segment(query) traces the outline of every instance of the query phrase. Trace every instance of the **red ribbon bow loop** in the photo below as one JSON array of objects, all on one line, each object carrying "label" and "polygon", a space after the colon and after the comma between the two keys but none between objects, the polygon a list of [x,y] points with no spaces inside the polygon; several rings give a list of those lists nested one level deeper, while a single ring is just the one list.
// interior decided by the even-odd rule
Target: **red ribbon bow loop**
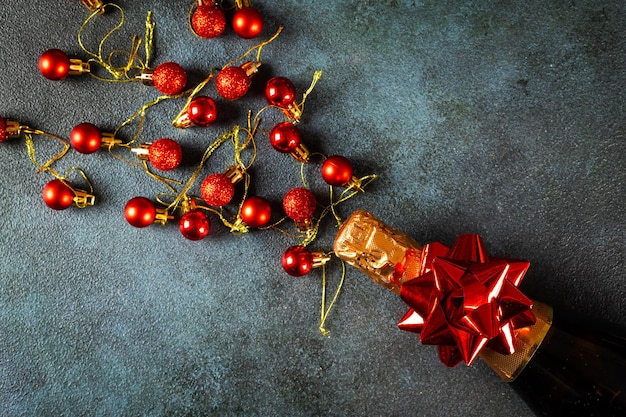
[{"label": "red ribbon bow loop", "polygon": [[445,365],[452,367],[463,361],[470,365],[485,346],[504,354],[514,353],[514,330],[534,324],[536,319],[531,311],[532,301],[517,288],[529,266],[529,261],[489,257],[480,236],[472,234],[460,235],[451,249],[437,242],[424,246],[419,272],[416,277],[405,281],[401,288],[401,298],[411,307],[398,324],[401,329],[418,333],[423,344],[437,345],[440,359]]}]

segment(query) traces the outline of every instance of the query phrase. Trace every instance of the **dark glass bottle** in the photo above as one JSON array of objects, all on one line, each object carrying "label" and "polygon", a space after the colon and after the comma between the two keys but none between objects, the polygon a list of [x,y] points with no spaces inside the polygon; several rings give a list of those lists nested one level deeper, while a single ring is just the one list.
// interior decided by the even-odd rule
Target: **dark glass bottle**
[{"label": "dark glass bottle", "polygon": [[609,335],[560,323],[557,318],[551,326],[537,350],[516,379],[511,382],[512,386],[538,416],[583,416],[587,417],[626,416],[626,338]]}]

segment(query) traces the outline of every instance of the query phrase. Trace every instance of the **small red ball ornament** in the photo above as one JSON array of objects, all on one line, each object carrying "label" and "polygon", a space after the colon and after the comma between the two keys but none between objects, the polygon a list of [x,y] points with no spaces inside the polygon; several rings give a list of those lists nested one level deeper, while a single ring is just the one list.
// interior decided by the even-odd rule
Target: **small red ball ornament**
[{"label": "small red ball ornament", "polygon": [[263,227],[269,224],[271,217],[271,206],[268,201],[261,197],[254,196],[246,199],[242,205],[240,215],[242,220],[250,227]]},{"label": "small red ball ornament", "polygon": [[229,204],[235,193],[235,187],[231,179],[222,173],[215,173],[206,177],[201,186],[201,194],[206,203],[210,205],[219,207]]},{"label": "small red ball ornament", "polygon": [[148,147],[148,158],[151,164],[157,169],[163,171],[168,171],[174,169],[179,166],[182,160],[182,149],[179,143],[169,138],[162,138],[157,140]]},{"label": "small red ball ornament", "polygon": [[197,7],[192,16],[191,23],[192,28],[195,34],[203,38],[215,38],[220,36],[224,32],[226,25],[226,18],[223,10],[215,4],[202,4]]},{"label": "small red ball ornament", "polygon": [[38,64],[41,74],[46,78],[52,80],[63,80],[69,75],[70,65],[70,60],[66,53],[58,49],[48,49],[40,56]]},{"label": "small red ball ornament", "polygon": [[152,201],[144,197],[135,197],[128,201],[125,207],[124,212],[125,218],[129,224],[135,227],[140,228],[146,227],[154,223],[156,216],[156,207]]},{"label": "small red ball ornament", "polygon": [[257,37],[262,32],[264,20],[262,14],[252,7],[242,7],[235,12],[232,22],[233,28],[236,34],[240,37],[246,39],[251,39]]},{"label": "small red ball ornament", "polygon": [[161,92],[166,95],[175,95],[181,92],[185,88],[187,81],[187,75],[185,70],[178,64],[174,62],[167,62],[162,64],[161,64],[155,68],[151,76],[152,84]]},{"label": "small red ball ornament", "polygon": [[209,219],[205,212],[200,209],[192,209],[181,216],[179,223],[179,229],[182,235],[189,240],[196,241],[203,239],[210,233],[210,224]]},{"label": "small red ball ornament", "polygon": [[281,122],[273,127],[269,135],[270,143],[275,150],[282,153],[289,153],[294,152],[301,143],[301,135],[297,126],[290,122]]},{"label": "small red ball ornament", "polygon": [[289,79],[282,77],[274,77],[267,81],[265,91],[265,96],[269,104],[283,109],[287,108],[295,102],[295,86]]},{"label": "small red ball ornament", "polygon": [[59,179],[53,179],[46,184],[43,190],[43,199],[46,205],[52,209],[57,210],[64,210],[68,208],[73,204],[75,195],[74,190],[64,182]]},{"label": "small red ball ornament", "polygon": [[353,168],[351,162],[345,157],[339,155],[335,155],[327,158],[324,162],[321,169],[321,174],[324,181],[330,185],[337,186],[344,186],[351,181],[353,174]]},{"label": "small red ball ornament", "polygon": [[295,277],[300,277],[309,273],[313,267],[314,263],[314,256],[309,250],[302,246],[292,246],[285,251],[282,258],[282,266],[286,273]]},{"label": "small red ball ornament", "polygon": [[228,100],[236,100],[242,98],[248,91],[251,85],[251,79],[244,68],[236,66],[228,66],[220,71],[216,77],[215,82],[217,92],[224,98]]},{"label": "small red ball ornament", "polygon": [[190,102],[187,114],[190,120],[194,125],[204,127],[212,125],[217,120],[217,106],[215,102],[212,98],[204,96],[198,96]]},{"label": "small red ball ornament", "polygon": [[317,201],[314,194],[309,190],[300,186],[299,188],[294,188],[286,193],[283,199],[283,207],[285,212],[288,217],[298,222],[302,222],[310,220],[316,208]]},{"label": "small red ball ornament", "polygon": [[84,154],[90,154],[98,150],[102,144],[102,133],[96,126],[90,123],[81,123],[72,130],[70,134],[70,142],[73,148],[77,151]]}]

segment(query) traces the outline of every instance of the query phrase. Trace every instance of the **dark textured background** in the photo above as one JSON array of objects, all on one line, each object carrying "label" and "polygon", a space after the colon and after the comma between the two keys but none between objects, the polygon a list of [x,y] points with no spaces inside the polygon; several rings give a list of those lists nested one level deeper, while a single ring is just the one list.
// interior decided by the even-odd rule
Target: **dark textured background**
[{"label": "dark textured background", "polygon": [[[307,102],[301,128],[310,150],[345,155],[354,161],[358,176],[376,172],[381,178],[366,191],[338,208],[342,217],[361,207],[422,242],[437,240],[450,244],[462,232],[482,233],[491,254],[529,259],[532,265],[521,288],[530,296],[553,305],[559,317],[626,331],[625,103],[626,9],[624,1],[259,1],[254,4],[266,17],[265,39],[282,23],[286,28],[277,41],[264,49],[263,67],[249,96],[237,103],[222,103],[222,120],[212,128],[176,131],[169,123],[183,102],[169,101],[149,111],[141,142],[169,135],[184,144],[187,162],[175,176],[186,179],[207,143],[234,124],[245,122],[245,110],[263,107],[263,81],[276,74],[290,77],[302,92],[316,69],[325,73]],[[153,196],[164,189],[137,169],[112,158],[105,150],[88,156],[72,152],[56,167],[82,166],[96,186],[97,206],[54,213],[41,200],[41,188],[51,177],[36,174],[27,157],[23,139],[0,145],[0,232],[0,416],[140,415],[343,416],[530,416],[529,408],[484,363],[449,370],[439,363],[434,348],[418,345],[417,336],[399,331],[395,325],[406,309],[398,298],[354,270],[348,270],[345,286],[327,325],[331,333],[324,338],[317,329],[320,298],[320,273],[296,280],[283,274],[279,255],[295,241],[272,230],[233,237],[214,219],[212,236],[198,243],[184,240],[173,223],[164,228],[132,229],[121,216],[125,201],[136,195]],[[75,124],[87,121],[111,131],[157,92],[139,84],[111,84],[84,77],[53,83],[38,75],[38,54],[53,46],[80,57],[75,35],[89,12],[76,0],[15,0],[0,7],[0,115],[66,137]],[[128,15],[125,28],[111,39],[110,48],[128,48],[131,34],[142,34],[146,12],[152,9],[157,24],[154,63],[176,60],[191,72],[195,81],[243,52],[256,42],[240,40],[231,32],[211,42],[193,37],[185,20],[191,1],[118,1]],[[284,192],[299,184],[299,167],[290,157],[275,153],[260,134],[253,190],[278,204]],[[312,249],[330,250],[335,228],[328,222]],[[229,159],[228,148],[208,163],[205,173],[223,170]],[[337,283],[340,268],[335,260],[328,271],[332,286]],[[324,187],[309,169],[311,187],[323,197]],[[103,31],[117,16],[110,14],[95,22]],[[282,117],[274,111],[264,122],[265,130]],[[37,142],[43,155],[47,141]]]}]

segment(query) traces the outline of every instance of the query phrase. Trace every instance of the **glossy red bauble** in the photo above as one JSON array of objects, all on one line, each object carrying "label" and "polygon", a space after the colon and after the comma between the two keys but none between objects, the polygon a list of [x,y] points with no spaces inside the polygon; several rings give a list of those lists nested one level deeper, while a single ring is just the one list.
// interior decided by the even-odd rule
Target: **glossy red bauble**
[{"label": "glossy red bauble", "polygon": [[102,135],[100,130],[94,125],[90,123],[82,123],[75,127],[70,134],[70,142],[73,148],[77,151],[84,154],[89,154],[95,152],[101,147],[102,141]]},{"label": "glossy red bauble", "polygon": [[155,87],[161,92],[166,95],[174,95],[180,93],[185,88],[187,81],[187,75],[185,70],[178,64],[174,62],[166,62],[156,67],[152,75],[152,81]]},{"label": "glossy red bauble", "polygon": [[129,224],[135,227],[140,228],[146,227],[154,223],[156,215],[156,209],[154,203],[150,200],[144,197],[135,197],[128,201],[125,207],[124,212],[125,218]]},{"label": "glossy red bauble", "polygon": [[274,77],[267,81],[265,91],[265,96],[269,104],[281,108],[288,108],[295,100],[295,86],[289,79],[282,77]]},{"label": "glossy red bauble", "polygon": [[314,194],[309,190],[302,187],[292,189],[286,193],[283,199],[283,209],[288,217],[296,221],[305,221],[310,219],[315,211],[317,202]]},{"label": "glossy red bauble", "polygon": [[353,168],[351,162],[346,158],[339,155],[335,155],[327,158],[324,162],[321,169],[321,174],[324,181],[330,185],[337,186],[343,186],[349,183],[353,175]]},{"label": "glossy red bauble", "polygon": [[192,30],[200,37],[205,38],[215,38],[220,36],[224,32],[226,25],[226,18],[223,10],[219,7],[213,4],[209,4],[207,5],[201,5],[197,7],[192,16],[191,21]]},{"label": "glossy red bauble", "polygon": [[7,130],[6,122],[4,118],[0,117],[0,143],[5,141],[9,139],[9,134]]},{"label": "glossy red bauble", "polygon": [[210,205],[220,207],[230,203],[235,193],[235,187],[231,180],[225,175],[221,173],[215,173],[206,177],[201,186],[201,194],[206,203]]},{"label": "glossy red bauble", "polygon": [[228,100],[236,100],[244,96],[248,91],[251,84],[251,80],[244,69],[238,66],[228,66],[220,71],[217,75],[215,81],[216,90],[222,97]]},{"label": "glossy red bauble", "polygon": [[182,149],[179,143],[169,138],[160,138],[150,145],[148,155],[150,163],[157,169],[163,171],[168,171],[174,169],[179,166],[182,160]]},{"label": "glossy red bauble", "polygon": [[250,227],[263,227],[268,225],[271,219],[271,206],[269,202],[263,198],[254,196],[246,199],[242,205],[240,215],[243,221]]},{"label": "glossy red bauble", "polygon": [[204,238],[210,233],[210,223],[208,217],[205,212],[199,209],[192,209],[181,216],[179,223],[179,229],[182,235],[189,240],[196,241]]},{"label": "glossy red bauble", "polygon": [[43,190],[43,199],[46,205],[52,209],[57,210],[62,210],[66,209],[72,205],[74,200],[75,194],[72,188],[62,181],[58,179],[53,179],[46,184]]},{"label": "glossy red bauble", "polygon": [[190,102],[187,112],[189,118],[194,125],[203,127],[211,125],[217,120],[217,106],[215,102],[212,98],[204,96],[198,96]]},{"label": "glossy red bauble", "polygon": [[313,255],[309,250],[302,246],[292,246],[285,251],[282,258],[282,266],[286,273],[295,277],[300,277],[306,275],[313,267],[314,260]]},{"label": "glossy red bauble", "polygon": [[70,60],[66,53],[57,49],[49,49],[40,56],[38,64],[41,74],[46,78],[52,80],[63,80],[68,76],[70,68]]},{"label": "glossy red bauble", "polygon": [[235,33],[239,36],[245,39],[251,39],[257,37],[262,32],[263,26],[263,16],[255,9],[251,7],[243,7],[235,12],[232,23]]},{"label": "glossy red bauble", "polygon": [[301,135],[297,126],[290,122],[281,122],[273,127],[269,135],[270,143],[275,150],[282,153],[290,153],[296,150],[296,148],[301,144]]}]

